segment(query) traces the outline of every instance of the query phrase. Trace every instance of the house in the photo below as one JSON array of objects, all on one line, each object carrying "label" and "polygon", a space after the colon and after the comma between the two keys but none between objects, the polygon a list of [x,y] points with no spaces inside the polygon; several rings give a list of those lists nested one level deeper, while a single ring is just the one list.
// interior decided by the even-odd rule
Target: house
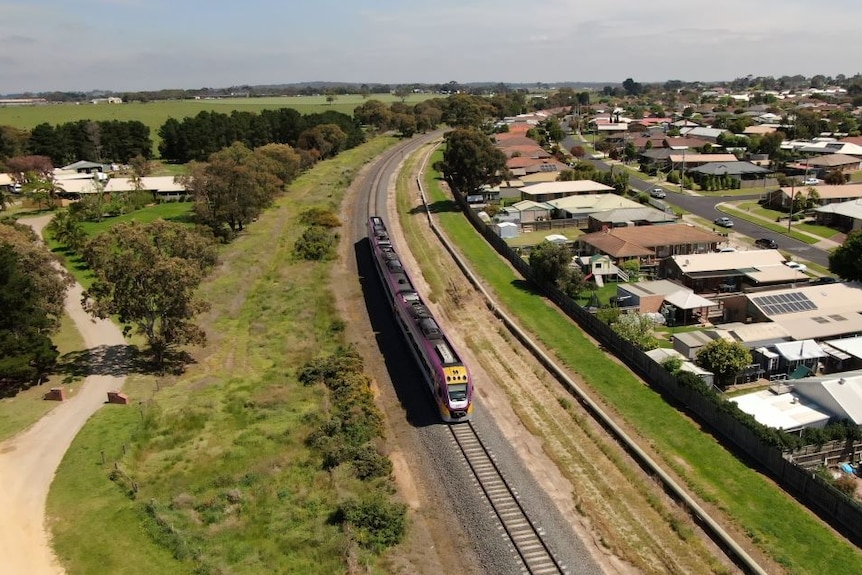
[{"label": "house", "polygon": [[838,203],[831,203],[814,209],[816,224],[832,227],[846,233],[856,230],[862,229],[862,199],[857,199]]},{"label": "house", "polygon": [[599,194],[609,192],[613,192],[615,188],[590,180],[577,180],[573,181],[559,181],[534,184],[520,189],[522,200],[532,200],[538,202],[545,202],[574,195],[593,194]]},{"label": "house", "polygon": [[73,172],[91,174],[94,172],[104,172],[109,171],[104,164],[80,160],[59,169],[65,172]]},{"label": "house", "polygon": [[684,127],[680,129],[680,133],[687,137],[694,137],[703,139],[713,143],[717,141],[722,134],[732,134],[729,130],[717,128],[697,127]]},{"label": "house", "polygon": [[[807,159],[804,163],[804,170],[813,170],[818,174],[831,171],[838,170],[844,173],[851,173],[862,169],[862,158],[839,153],[828,154]],[[800,168],[803,165],[797,164],[792,167]]]},{"label": "house", "polygon": [[704,346],[716,339],[725,339],[729,340],[727,335],[721,332],[714,330],[701,330],[678,333],[674,334],[672,338],[672,348],[690,360],[696,359],[698,351]]},{"label": "house", "polygon": [[696,167],[711,163],[721,163],[726,164],[737,161],[735,154],[725,153],[710,154],[688,153],[684,151],[669,155],[668,159],[673,169],[680,169],[689,170]]},{"label": "house", "polygon": [[806,378],[795,381],[793,390],[798,396],[818,405],[835,420],[848,420],[857,425],[862,425],[862,371],[850,371]]},{"label": "house", "polygon": [[706,320],[712,310],[719,310],[720,304],[716,302],[696,295],[689,289],[677,283],[667,280],[657,280],[623,284],[617,285],[617,297],[624,299],[628,302],[627,306],[636,307],[640,313],[663,313],[669,325],[687,325],[692,320],[700,321]]},{"label": "house", "polygon": [[798,382],[792,388],[785,386],[758,391],[728,398],[732,402],[736,403],[740,410],[751,415],[760,423],[766,426],[792,433],[800,432],[806,428],[824,428],[832,418],[832,415],[816,402],[798,394],[794,388],[799,386]]},{"label": "house", "polygon": [[[816,202],[821,206],[825,206],[829,204],[836,203],[846,202],[851,200],[862,199],[862,184],[826,185],[821,184],[813,188],[817,193]],[[808,194],[808,187],[798,186],[788,186],[768,193],[766,199],[767,204],[773,206],[789,207],[791,202],[790,198],[794,196],[797,192],[801,192],[804,196]]]},{"label": "house", "polygon": [[862,336],[850,337],[824,340],[820,342],[821,347],[826,353],[828,357],[826,362],[828,370],[832,372],[852,370],[862,368]]},{"label": "house", "polygon": [[731,176],[737,179],[742,180],[762,179],[767,174],[771,173],[770,170],[745,161],[736,161],[734,157],[734,161],[720,162],[711,162],[699,165],[688,170],[688,173],[701,177],[706,176]]},{"label": "house", "polygon": [[714,381],[714,374],[702,368],[675,350],[666,348],[658,348],[645,352],[652,360],[661,365],[669,358],[676,358],[681,360],[680,370],[697,375],[702,381],[708,385],[713,385]]},{"label": "house", "polygon": [[789,288],[743,294],[747,301],[746,314],[754,322],[769,321],[780,325],[793,340],[815,339],[819,340],[860,335],[862,330],[862,284],[854,282],[842,282],[833,284],[817,285],[805,285]]},{"label": "house", "polygon": [[637,207],[620,208],[594,213],[589,216],[588,230],[592,232],[601,231],[610,228],[615,228],[631,226],[661,225],[676,222],[677,218],[675,214],[666,212],[649,206],[641,206]]},{"label": "house", "polygon": [[778,343],[771,345],[778,357],[778,371],[791,379],[795,379],[817,373],[820,369],[820,364],[828,356],[819,345],[813,339]]},{"label": "house", "polygon": [[841,154],[862,157],[862,145],[856,144],[845,140],[841,141],[828,140],[826,141],[817,141],[809,143],[801,147],[800,151],[803,153],[822,154],[832,154],[839,153]]},{"label": "house", "polygon": [[508,159],[506,165],[509,170],[523,169],[525,174],[529,174],[539,172],[551,172],[558,173],[563,170],[568,169],[568,166],[551,158],[535,158],[527,156],[516,156]]},{"label": "house", "polygon": [[110,194],[117,193],[147,192],[152,194],[154,201],[163,202],[187,200],[190,196],[188,190],[171,176],[151,176],[142,178],[136,183],[134,179],[123,177],[110,179],[105,186],[105,192]]},{"label": "house", "polygon": [[715,253],[703,253],[687,255],[674,255],[663,260],[661,272],[666,277],[680,282],[697,293],[712,292],[729,292],[738,291],[744,287],[764,286],[786,284],[803,279],[807,281],[808,277],[794,269],[785,265],[786,259],[779,251],[766,249]]},{"label": "house", "polygon": [[574,224],[584,229],[589,226],[589,216],[594,213],[620,208],[627,208],[641,207],[640,203],[618,195],[609,193],[600,193],[598,194],[578,194],[544,202],[553,209],[552,215],[553,219],[568,219],[575,220]]},{"label": "house", "polygon": [[579,238],[579,250],[585,254],[604,253],[618,259],[627,259],[633,257],[642,257],[642,263],[655,265],[657,260],[674,255],[684,255],[714,252],[719,244],[727,240],[723,236],[685,224],[672,223],[656,226],[622,227],[584,235]]},{"label": "house", "polygon": [[521,224],[530,223],[538,221],[548,221],[551,217],[551,212],[552,208],[546,204],[535,202],[531,200],[524,200],[507,207],[508,211],[516,211],[518,214],[518,220]]}]

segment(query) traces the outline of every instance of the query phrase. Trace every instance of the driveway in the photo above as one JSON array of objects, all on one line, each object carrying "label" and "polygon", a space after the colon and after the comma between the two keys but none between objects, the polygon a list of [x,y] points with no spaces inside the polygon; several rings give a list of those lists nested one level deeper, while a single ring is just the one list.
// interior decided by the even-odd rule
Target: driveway
[{"label": "driveway", "polygon": [[[57,468],[75,436],[92,414],[105,403],[108,391],[120,390],[125,380],[125,374],[118,374],[117,366],[124,366],[127,347],[121,332],[111,321],[94,319],[81,308],[82,287],[76,283],[67,293],[65,307],[92,355],[90,375],[80,384],[82,388],[72,399],[60,404],[28,429],[0,444],[0,560],[0,572],[12,575],[52,575],[64,573],[50,546],[50,538],[46,525],[45,508],[48,491]],[[38,233],[50,220],[50,215],[20,221],[29,225]]]}]

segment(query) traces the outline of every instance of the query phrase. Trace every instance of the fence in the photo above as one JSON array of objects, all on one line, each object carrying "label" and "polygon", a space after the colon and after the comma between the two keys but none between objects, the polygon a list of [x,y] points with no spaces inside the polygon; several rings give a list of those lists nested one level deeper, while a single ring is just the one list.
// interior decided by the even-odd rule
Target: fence
[{"label": "fence", "polygon": [[[716,433],[735,445],[740,451],[767,471],[782,485],[793,492],[810,508],[858,544],[862,541],[862,505],[847,497],[822,478],[792,461],[780,450],[763,442],[754,429],[745,424],[714,400],[694,389],[680,384],[675,377],[634,345],[621,338],[609,327],[554,286],[542,285],[542,289],[550,300],[572,319],[586,332],[622,361],[653,388],[684,407]],[[481,220],[457,191],[452,193],[474,227],[495,250],[502,256],[524,277],[539,285],[533,278],[529,265]]]}]

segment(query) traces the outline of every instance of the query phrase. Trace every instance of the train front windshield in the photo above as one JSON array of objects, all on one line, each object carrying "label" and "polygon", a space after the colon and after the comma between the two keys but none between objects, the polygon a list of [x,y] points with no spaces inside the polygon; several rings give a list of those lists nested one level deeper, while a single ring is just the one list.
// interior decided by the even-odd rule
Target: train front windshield
[{"label": "train front windshield", "polygon": [[449,394],[449,398],[451,402],[462,402],[467,400],[467,384],[448,384]]}]

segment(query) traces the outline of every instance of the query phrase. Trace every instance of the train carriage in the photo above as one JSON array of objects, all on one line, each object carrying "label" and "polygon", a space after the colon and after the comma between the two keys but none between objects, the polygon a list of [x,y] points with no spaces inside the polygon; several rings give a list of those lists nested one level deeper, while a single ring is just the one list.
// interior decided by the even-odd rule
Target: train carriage
[{"label": "train carriage", "polygon": [[416,290],[394,249],[382,218],[374,216],[369,219],[368,235],[375,265],[396,317],[397,322],[408,343],[412,353],[435,400],[442,419],[448,422],[468,421],[472,416],[472,403],[473,387],[469,371]]}]

